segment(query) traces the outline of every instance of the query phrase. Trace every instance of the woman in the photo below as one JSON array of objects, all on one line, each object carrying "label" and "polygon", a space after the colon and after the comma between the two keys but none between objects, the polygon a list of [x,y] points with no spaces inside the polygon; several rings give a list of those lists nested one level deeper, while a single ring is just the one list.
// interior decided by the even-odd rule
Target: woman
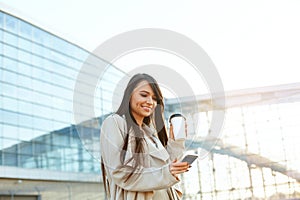
[{"label": "woman", "polygon": [[163,113],[164,107],[162,93],[155,79],[147,74],[136,74],[131,79],[126,87],[122,101],[119,108],[116,112],[105,119],[101,128],[101,145],[102,169],[103,181],[107,198],[111,200],[159,200],[180,199],[182,194],[176,185],[179,181],[178,175],[187,171],[190,166],[185,162],[176,162],[182,156],[184,149],[184,140],[175,141],[171,125],[169,138],[168,138],[163,118]]}]

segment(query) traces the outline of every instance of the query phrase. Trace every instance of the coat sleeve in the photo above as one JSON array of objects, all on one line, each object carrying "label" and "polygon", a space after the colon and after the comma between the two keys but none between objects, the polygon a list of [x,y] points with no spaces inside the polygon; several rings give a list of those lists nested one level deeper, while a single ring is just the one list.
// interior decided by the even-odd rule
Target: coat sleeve
[{"label": "coat sleeve", "polygon": [[[185,139],[175,140],[169,138],[166,148],[170,156],[171,161],[176,160],[174,159],[181,160],[182,157],[184,153],[185,149]],[[178,196],[182,197],[182,190],[179,184],[175,184],[174,187],[175,190],[178,195]]]},{"label": "coat sleeve", "polygon": [[170,158],[172,161],[176,159],[179,160],[183,156],[185,148],[185,140],[183,139],[178,140],[174,140],[169,138],[166,149],[167,149],[168,152],[170,156]]},{"label": "coat sleeve", "polygon": [[101,154],[107,172],[111,177],[112,181],[117,185],[122,188],[129,191],[150,191],[168,188],[175,184],[179,182],[171,173],[169,169],[169,164],[167,163],[161,167],[149,168],[140,167],[138,171],[134,174],[125,182],[126,178],[130,174],[132,170],[132,166],[122,166],[120,159],[120,153],[122,148],[124,135],[122,130],[125,130],[126,122],[122,117],[114,115],[107,118],[103,123],[101,129],[100,144]]}]

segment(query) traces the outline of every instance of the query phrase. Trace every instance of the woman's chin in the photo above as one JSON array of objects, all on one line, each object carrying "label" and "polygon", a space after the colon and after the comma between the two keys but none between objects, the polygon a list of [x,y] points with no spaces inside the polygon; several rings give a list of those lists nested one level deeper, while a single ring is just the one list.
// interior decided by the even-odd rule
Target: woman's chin
[{"label": "woman's chin", "polygon": [[143,112],[143,116],[145,117],[149,117],[152,113],[153,112]]}]

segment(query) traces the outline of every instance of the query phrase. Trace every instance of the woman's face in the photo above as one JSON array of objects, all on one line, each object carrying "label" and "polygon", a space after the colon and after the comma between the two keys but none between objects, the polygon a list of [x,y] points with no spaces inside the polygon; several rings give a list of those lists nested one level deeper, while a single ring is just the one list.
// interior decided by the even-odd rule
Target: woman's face
[{"label": "woman's face", "polygon": [[147,81],[141,81],[133,91],[130,101],[130,105],[132,114],[135,119],[139,125],[141,125],[144,118],[150,116],[153,112],[157,104],[156,97],[152,89]]}]

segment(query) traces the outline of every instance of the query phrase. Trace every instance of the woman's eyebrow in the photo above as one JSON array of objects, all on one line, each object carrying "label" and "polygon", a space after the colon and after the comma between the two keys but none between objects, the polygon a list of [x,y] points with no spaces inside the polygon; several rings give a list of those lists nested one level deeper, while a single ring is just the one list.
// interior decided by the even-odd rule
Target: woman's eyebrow
[{"label": "woman's eyebrow", "polygon": [[146,90],[142,90],[139,92],[144,92],[150,94],[150,92]]}]

